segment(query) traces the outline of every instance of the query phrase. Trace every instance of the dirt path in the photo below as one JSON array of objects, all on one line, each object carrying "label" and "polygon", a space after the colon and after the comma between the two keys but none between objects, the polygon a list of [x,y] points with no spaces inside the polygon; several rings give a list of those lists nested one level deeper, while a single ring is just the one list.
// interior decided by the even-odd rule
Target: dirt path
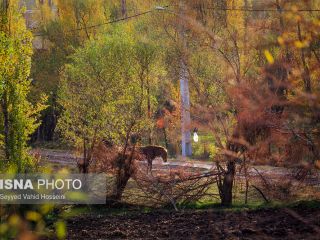
[{"label": "dirt path", "polygon": [[41,163],[45,165],[46,164],[52,164],[59,165],[62,167],[66,166],[75,167],[77,158],[73,153],[72,151],[63,150],[43,149],[33,149],[32,152],[35,153],[40,154],[41,158],[42,158]]},{"label": "dirt path", "polygon": [[[160,159],[155,159],[153,162],[153,172],[168,172],[173,169],[182,168],[186,171],[191,172],[199,172],[203,173],[216,170],[215,163],[207,161],[191,160],[170,159],[165,163]],[[73,170],[73,171],[77,171],[77,160],[81,158],[72,153],[72,151],[60,150],[42,149],[32,150],[37,151],[42,157],[42,165],[50,164],[54,166],[54,168],[58,169],[62,167],[67,167]],[[254,166],[248,170],[251,177],[256,177],[260,179],[261,176],[271,179],[276,180],[281,180],[291,176],[289,175],[291,174],[290,170],[282,167],[264,166]],[[320,171],[319,171],[306,179],[306,182],[310,185],[319,187],[320,179]],[[139,162],[140,166],[146,170],[147,162]],[[240,178],[244,178],[243,172],[242,174],[238,175]]]},{"label": "dirt path", "polygon": [[[81,158],[76,156],[70,151],[62,150],[41,149],[37,149],[38,153],[42,156],[42,164],[51,164],[62,167],[67,167],[76,168],[77,159]],[[184,161],[175,159],[170,159],[165,163],[160,159],[156,159],[153,163],[153,170],[155,171],[159,170],[172,169],[180,167],[188,169],[189,168],[205,172],[210,170],[215,169],[215,163],[211,163],[207,161],[191,160]],[[288,174],[289,172],[287,169],[278,167],[262,166],[257,166],[254,168],[258,169],[259,173],[264,175],[281,176]],[[251,175],[258,175],[255,169],[250,169],[249,171]],[[146,162],[140,162],[140,164],[146,164]]]},{"label": "dirt path", "polygon": [[68,221],[68,238],[71,239],[184,239],[182,240],[191,239],[320,239],[320,210],[300,209],[289,210],[285,209],[270,210],[266,210],[235,212],[222,212],[209,210],[203,211],[189,211],[184,213],[160,212],[133,215],[129,216],[105,216],[101,215],[83,216]]}]

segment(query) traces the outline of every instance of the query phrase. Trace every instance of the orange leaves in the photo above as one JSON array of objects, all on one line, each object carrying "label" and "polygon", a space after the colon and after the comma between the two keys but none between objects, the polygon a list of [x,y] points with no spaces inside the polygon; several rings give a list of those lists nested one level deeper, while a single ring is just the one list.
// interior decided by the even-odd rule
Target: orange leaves
[{"label": "orange leaves", "polygon": [[165,124],[165,122],[164,117],[161,117],[161,118],[157,120],[156,124],[157,128],[162,129],[164,128]]}]

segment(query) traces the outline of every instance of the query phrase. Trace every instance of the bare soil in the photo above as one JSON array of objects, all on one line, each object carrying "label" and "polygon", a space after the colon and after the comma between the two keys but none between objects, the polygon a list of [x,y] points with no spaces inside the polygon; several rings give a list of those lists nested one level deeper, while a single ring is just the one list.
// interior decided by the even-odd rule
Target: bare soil
[{"label": "bare soil", "polygon": [[[180,212],[158,211],[149,213],[136,212],[124,215],[114,215],[106,214],[105,207],[101,205],[101,212],[94,211],[94,214],[81,215],[68,220],[68,239],[176,239],[287,239],[320,239],[320,208],[312,209],[302,206],[291,209],[284,208],[280,209],[267,209],[251,211],[244,210],[238,211],[219,211],[211,209],[205,210],[188,210],[182,213]],[[45,158],[44,164],[48,163],[75,168],[76,164],[76,157],[70,152],[51,150],[41,150],[40,154]],[[171,160],[167,164],[163,164],[162,161],[155,161],[154,168],[154,172],[161,171],[180,167],[190,170],[197,170],[204,171],[211,168],[208,163],[202,162],[188,162],[187,164]],[[260,173],[273,179],[283,177],[287,174],[286,169],[263,166],[258,168]],[[319,173],[314,182],[319,187]],[[258,174],[253,169],[251,174]]]},{"label": "bare soil", "polygon": [[291,209],[269,209],[250,211],[227,211],[205,210],[189,210],[183,213],[171,212],[162,212],[140,213],[119,216],[87,215],[77,217],[68,221],[68,239],[185,239],[290,239],[320,239],[320,209],[309,209],[302,207]]}]

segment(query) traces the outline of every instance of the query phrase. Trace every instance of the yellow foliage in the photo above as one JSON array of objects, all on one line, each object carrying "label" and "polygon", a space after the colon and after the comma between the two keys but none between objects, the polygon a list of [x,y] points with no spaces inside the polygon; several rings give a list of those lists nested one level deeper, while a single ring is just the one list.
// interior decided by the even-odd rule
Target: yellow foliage
[{"label": "yellow foliage", "polygon": [[39,212],[32,211],[28,211],[26,214],[26,218],[27,220],[36,222],[41,220],[42,218],[41,214],[37,213]]},{"label": "yellow foliage", "polygon": [[264,53],[267,60],[269,64],[273,64],[274,63],[274,59],[271,53],[267,50],[265,50]]},{"label": "yellow foliage", "polygon": [[285,41],[283,37],[279,36],[277,40],[279,41],[277,42],[281,45],[284,45],[285,43]]},{"label": "yellow foliage", "polygon": [[[227,11],[227,18],[228,24],[229,24],[233,27],[239,32],[242,32],[243,35],[244,31],[245,13],[244,11],[235,11],[229,10],[231,11]],[[227,8],[230,9],[240,9],[244,7],[244,0],[227,0]]]},{"label": "yellow foliage", "polygon": [[3,235],[6,233],[9,227],[8,226],[6,223],[4,223],[0,225],[0,234]]},{"label": "yellow foliage", "polygon": [[55,225],[56,233],[58,239],[65,239],[66,237],[66,226],[65,222],[64,222],[60,220],[58,221],[57,221]]},{"label": "yellow foliage", "polygon": [[295,46],[296,47],[300,49],[305,48],[309,46],[309,42],[306,40],[302,40],[304,41],[296,41],[294,42]]},{"label": "yellow foliage", "polygon": [[21,221],[19,216],[15,214],[10,216],[8,221],[9,225],[13,226],[17,226],[19,225]]}]

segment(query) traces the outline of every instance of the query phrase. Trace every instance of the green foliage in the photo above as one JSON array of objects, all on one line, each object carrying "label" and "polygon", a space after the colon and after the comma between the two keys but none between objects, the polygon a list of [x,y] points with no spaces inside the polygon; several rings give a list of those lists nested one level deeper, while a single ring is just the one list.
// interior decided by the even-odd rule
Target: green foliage
[{"label": "green foliage", "polygon": [[[13,208],[12,206],[8,205],[7,206],[3,205],[1,209],[2,217],[0,225],[0,233],[1,239],[38,239],[39,236],[44,235],[50,236],[54,238],[61,239],[65,239],[66,235],[66,230],[65,217],[61,214],[57,214],[57,209],[54,205],[50,204],[43,204],[41,205],[17,205]],[[52,223],[50,222],[54,221],[55,232],[53,234],[51,230],[52,226],[48,227],[47,223]]]},{"label": "green foliage", "polygon": [[145,115],[142,110],[144,108],[143,93],[137,71],[138,65],[136,58],[135,43],[130,34],[121,32],[121,28],[95,40],[89,41],[83,48],[79,48],[71,58],[71,63],[65,66],[63,77],[61,81],[59,93],[59,101],[64,111],[58,126],[61,133],[66,139],[70,141],[76,146],[81,146],[84,139],[91,144],[98,139],[105,138],[112,139],[117,142],[122,142],[126,137],[127,132],[139,132],[145,124]]},{"label": "green foliage", "polygon": [[6,19],[6,24],[2,27],[3,31],[0,32],[0,62],[1,66],[0,70],[1,96],[1,111],[0,115],[1,119],[0,123],[1,139],[0,144],[6,155],[1,158],[5,158],[10,166],[20,172],[25,170],[31,166],[30,158],[28,153],[27,142],[30,135],[38,127],[37,119],[39,112],[44,109],[43,102],[47,99],[42,95],[42,102],[34,106],[26,99],[29,92],[31,82],[29,78],[31,64],[32,46],[32,37],[31,32],[26,29],[25,22],[19,9],[17,2],[13,1],[8,5],[7,11],[1,14],[2,22]]},{"label": "green foliage", "polygon": [[195,88],[191,91],[192,95],[192,102],[196,103],[200,103],[208,105],[218,106],[224,103],[226,98],[226,94],[220,81],[222,75],[221,71],[221,67],[215,54],[209,53],[200,49],[196,49],[194,53],[190,57],[190,63],[189,67],[196,79],[193,84],[194,84]]},{"label": "green foliage", "polygon": [[206,159],[210,159],[210,160],[214,159],[219,152],[219,148],[215,145],[215,137],[210,134],[208,134],[204,132],[200,132],[199,134],[198,132],[199,138],[199,142],[195,143],[194,141],[192,145],[193,153],[193,157],[198,158]]}]

